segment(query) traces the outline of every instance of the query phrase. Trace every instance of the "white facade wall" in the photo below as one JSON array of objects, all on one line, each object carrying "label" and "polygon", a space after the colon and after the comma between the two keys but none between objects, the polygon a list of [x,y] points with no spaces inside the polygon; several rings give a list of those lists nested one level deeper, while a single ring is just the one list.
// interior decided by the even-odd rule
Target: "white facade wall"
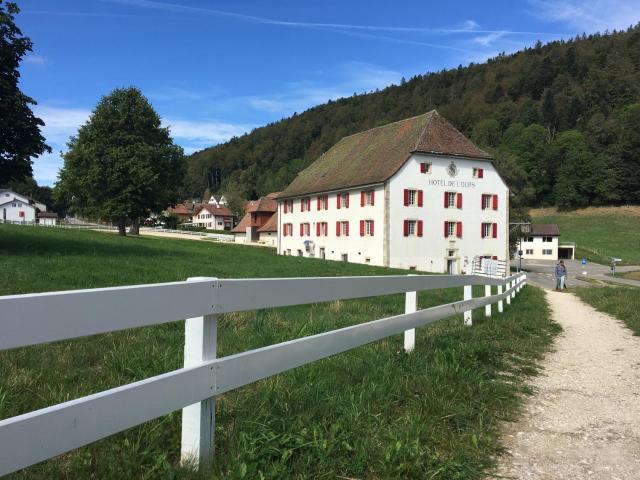
[{"label": "white facade wall", "polygon": [[208,229],[223,230],[225,221],[227,222],[228,226],[231,219],[228,217],[217,216],[209,212],[205,209],[202,209],[197,215],[193,217],[193,222],[196,226],[208,228]]},{"label": "white facade wall", "polygon": [[259,242],[272,247],[276,247],[277,243],[277,232],[259,232],[259,238],[258,240]]},{"label": "white facade wall", "polygon": [[[278,253],[296,255],[301,251],[303,256],[320,258],[324,248],[324,258],[331,260],[342,260],[345,254],[349,262],[383,265],[384,260],[383,251],[384,223],[384,185],[380,185],[360,187],[341,191],[328,192],[328,210],[317,210],[317,194],[309,195],[311,199],[310,211],[301,212],[300,203],[301,197],[294,198],[293,212],[284,213],[283,202],[279,201],[278,224]],[[373,236],[360,236],[360,220],[373,220],[374,230]],[[361,191],[374,191],[374,205],[361,206]],[[349,222],[349,235],[336,236],[336,224],[339,220]],[[341,209],[337,208],[337,193],[349,192],[349,209],[341,201]],[[327,222],[327,236],[317,236],[317,222]],[[310,235],[300,235],[300,223],[310,223]],[[283,224],[293,223],[293,231],[291,236],[284,236]],[[304,241],[313,241],[313,248],[307,253]]]},{"label": "white facade wall", "polygon": [[242,243],[242,244],[246,243],[246,233],[237,233],[235,232],[233,233],[234,237],[234,242],[237,243]]},{"label": "white facade wall", "polygon": [[[558,245],[559,237],[555,236],[547,237],[549,236],[529,236],[521,237],[519,247],[522,251],[522,258],[529,260],[554,260],[558,258]],[[551,250],[551,254],[543,254],[543,250]],[[550,242],[544,240],[551,238]]]},{"label": "white facade wall", "polygon": [[[415,268],[422,271],[447,272],[450,266],[452,273],[468,272],[474,256],[494,256],[501,260],[508,260],[508,189],[491,162],[478,160],[418,154],[414,154],[389,181],[389,266],[400,268]],[[423,237],[404,236],[404,219],[423,220]],[[404,192],[406,188],[423,191],[423,206],[404,206]],[[462,223],[462,238],[444,236],[444,225],[445,221]],[[444,192],[462,193],[462,209],[456,206],[444,208]],[[497,238],[491,236],[483,238],[481,234],[482,223],[497,223]],[[498,196],[497,210],[493,210],[493,199],[489,208],[482,209],[482,194]],[[421,162],[431,163],[430,173],[420,173]],[[484,178],[473,178],[473,168],[482,168]],[[457,168],[456,176],[451,176],[447,170],[452,161]]]},{"label": "white facade wall", "polygon": [[40,225],[49,226],[53,226],[57,225],[57,218],[41,218],[37,221]]}]

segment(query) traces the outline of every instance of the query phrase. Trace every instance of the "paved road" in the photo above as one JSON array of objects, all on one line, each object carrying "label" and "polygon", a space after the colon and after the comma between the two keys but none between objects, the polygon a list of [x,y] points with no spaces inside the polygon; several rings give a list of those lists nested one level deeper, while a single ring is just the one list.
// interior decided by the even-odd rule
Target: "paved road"
[{"label": "paved road", "polygon": [[[634,286],[640,287],[640,282],[626,279],[613,278],[608,275],[611,267],[594,263],[588,263],[584,268],[579,260],[564,260],[568,275],[567,282],[568,286],[592,286],[593,284],[576,279],[583,276],[583,271],[587,272],[586,277],[600,280],[613,281]],[[546,289],[555,289],[556,281],[554,275],[554,269],[557,261],[553,260],[522,260],[522,266],[523,270],[527,271],[527,278],[528,282]],[[623,272],[636,270],[640,270],[638,266],[617,267],[617,272]]]},{"label": "paved road", "polygon": [[537,394],[527,402],[524,415],[516,422],[507,426],[504,438],[507,454],[501,458],[494,477],[525,480],[637,480],[640,476],[640,338],[636,336],[617,319],[599,312],[582,302],[574,294],[546,291],[554,320],[563,327],[563,332],[555,342],[554,351],[545,358],[541,375],[533,379],[532,386]]}]

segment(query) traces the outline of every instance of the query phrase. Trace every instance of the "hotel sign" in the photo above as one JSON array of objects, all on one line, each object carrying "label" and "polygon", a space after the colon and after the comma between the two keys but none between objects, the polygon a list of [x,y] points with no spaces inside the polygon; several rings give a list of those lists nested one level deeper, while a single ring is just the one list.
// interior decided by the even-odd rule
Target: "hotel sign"
[{"label": "hotel sign", "polygon": [[446,188],[476,188],[476,183],[472,181],[453,180],[435,179],[428,179],[428,185],[431,186]]}]

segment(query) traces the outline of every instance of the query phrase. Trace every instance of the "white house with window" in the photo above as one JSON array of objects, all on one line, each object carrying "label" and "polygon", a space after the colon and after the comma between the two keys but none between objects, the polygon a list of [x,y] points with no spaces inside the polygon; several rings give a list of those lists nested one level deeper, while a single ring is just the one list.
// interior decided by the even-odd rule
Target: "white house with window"
[{"label": "white house with window", "polygon": [[278,197],[278,253],[436,272],[461,273],[470,269],[473,258],[477,256],[508,261],[508,188],[497,172],[489,155],[477,147],[434,110],[425,114],[379,127],[344,138],[303,171]]},{"label": "white house with window", "polygon": [[4,222],[16,222],[35,223],[37,216],[37,210],[35,205],[33,205],[31,199],[26,196],[17,193],[7,189],[0,189],[0,219]]},{"label": "white house with window", "polygon": [[532,224],[523,227],[522,236],[519,241],[518,250],[522,252],[522,259],[529,260],[545,260],[570,259],[574,258],[575,245],[571,244],[559,244],[560,231],[556,224]]},{"label": "white house with window", "polygon": [[196,226],[216,230],[231,230],[233,226],[233,214],[226,206],[216,206],[212,204],[202,204],[194,211],[192,223]]}]

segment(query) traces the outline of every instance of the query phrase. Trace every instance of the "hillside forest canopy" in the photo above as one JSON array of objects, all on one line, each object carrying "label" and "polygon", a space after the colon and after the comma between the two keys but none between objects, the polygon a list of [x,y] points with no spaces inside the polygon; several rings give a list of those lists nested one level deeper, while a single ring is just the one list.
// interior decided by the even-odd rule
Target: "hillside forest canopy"
[{"label": "hillside forest canopy", "polygon": [[200,198],[204,192],[229,192],[249,199],[283,189],[297,174],[344,136],[428,111],[435,108],[458,128],[495,157],[497,167],[513,191],[514,215],[524,214],[526,206],[556,206],[567,209],[597,205],[640,204],[640,24],[625,31],[580,36],[568,41],[557,41],[544,45],[540,43],[514,54],[502,54],[484,63],[417,76],[381,90],[332,101],[255,130],[246,135],[195,153],[185,159],[187,170],[182,191],[184,198]]}]

